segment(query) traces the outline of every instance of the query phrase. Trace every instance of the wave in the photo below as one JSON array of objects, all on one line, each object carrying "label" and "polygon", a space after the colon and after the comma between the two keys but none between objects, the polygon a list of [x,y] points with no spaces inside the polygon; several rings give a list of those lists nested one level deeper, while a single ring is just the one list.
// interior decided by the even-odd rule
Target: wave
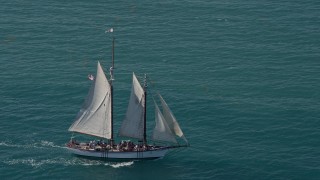
[{"label": "wave", "polygon": [[7,142],[0,142],[0,146],[13,147],[25,147],[23,145],[13,144],[11,144]]},{"label": "wave", "polygon": [[7,160],[1,161],[5,164],[10,165],[15,165],[20,164],[30,166],[36,168],[37,168],[48,165],[54,165],[73,166],[108,166],[114,168],[118,168],[130,166],[134,164],[134,161],[124,162],[108,162],[96,160],[89,160],[76,158],[70,159],[61,158],[47,159],[39,159],[39,160],[31,158],[26,158],[28,159],[19,159]]}]

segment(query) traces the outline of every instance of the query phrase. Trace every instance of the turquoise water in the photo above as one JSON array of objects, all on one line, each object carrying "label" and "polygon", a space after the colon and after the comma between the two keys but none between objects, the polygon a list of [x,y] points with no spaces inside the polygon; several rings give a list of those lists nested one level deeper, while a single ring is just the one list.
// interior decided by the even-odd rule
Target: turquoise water
[{"label": "turquoise water", "polygon": [[[0,115],[0,169],[1,179],[148,179],[320,179],[320,90],[320,3],[314,0],[302,1],[254,1],[250,0],[216,1],[91,1],[31,1],[14,0],[0,3]],[[161,92],[174,113],[191,145],[190,148],[173,151],[161,160],[143,161],[109,162],[79,158],[68,153],[64,147],[71,135],[67,130],[73,121],[90,87],[87,75],[95,72],[97,59],[101,61],[107,71],[110,65],[111,53],[111,35],[103,32],[110,27],[114,27],[116,40],[115,101],[115,129],[118,128],[126,110],[130,89],[132,70],[141,76],[147,72],[154,87]]]}]

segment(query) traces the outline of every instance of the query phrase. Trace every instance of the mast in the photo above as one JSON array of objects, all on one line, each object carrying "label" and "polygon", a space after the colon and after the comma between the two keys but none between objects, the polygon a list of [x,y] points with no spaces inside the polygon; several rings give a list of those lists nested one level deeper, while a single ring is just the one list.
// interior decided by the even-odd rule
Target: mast
[{"label": "mast", "polygon": [[114,70],[114,45],[115,39],[113,36],[112,47],[112,67]]},{"label": "mast", "polygon": [[111,142],[111,147],[113,147],[113,140],[114,142],[113,135],[113,84],[114,78],[113,74],[114,66],[114,45],[115,39],[113,36],[112,47],[112,66],[110,68],[110,72],[111,78],[110,80],[111,84],[110,82],[111,88],[111,140],[110,138]]},{"label": "mast", "polygon": [[144,86],[144,123],[143,121],[144,125],[143,138],[143,143],[145,147],[147,145],[146,132],[146,113],[147,97],[147,76],[145,73]]}]

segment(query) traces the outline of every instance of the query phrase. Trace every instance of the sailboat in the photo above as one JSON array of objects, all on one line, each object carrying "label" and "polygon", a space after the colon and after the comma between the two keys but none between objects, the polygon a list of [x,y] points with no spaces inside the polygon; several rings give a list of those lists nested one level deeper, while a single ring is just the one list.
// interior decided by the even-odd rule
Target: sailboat
[{"label": "sailboat", "polygon": [[[81,142],[75,139],[72,134],[71,140],[66,145],[67,149],[72,153],[76,155],[108,159],[151,159],[164,157],[169,150],[173,148],[188,147],[189,144],[182,131],[175,117],[162,96],[158,92],[156,96],[161,105],[159,108],[157,101],[153,95],[155,114],[155,126],[150,137],[153,143],[149,143],[149,139],[147,139],[146,123],[147,105],[147,76],[145,75],[143,86],[141,85],[134,72],[132,75],[132,84],[131,93],[126,114],[119,130],[119,136],[129,138],[131,140],[122,140],[117,143],[114,137],[113,120],[113,102],[114,60],[114,37],[112,43],[112,65],[110,68],[110,79],[108,80],[102,66],[98,60],[96,76],[92,80],[93,82],[86,99],[75,120],[67,131],[78,133],[96,138],[96,140],[85,142]],[[177,137],[180,141],[184,141],[183,145],[177,141]],[[131,141],[133,139],[138,142]]]}]

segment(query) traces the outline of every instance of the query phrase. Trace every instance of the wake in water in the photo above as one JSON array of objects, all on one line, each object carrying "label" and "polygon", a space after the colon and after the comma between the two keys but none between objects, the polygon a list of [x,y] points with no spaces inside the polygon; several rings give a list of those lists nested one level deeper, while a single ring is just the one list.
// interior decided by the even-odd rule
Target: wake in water
[{"label": "wake in water", "polygon": [[[23,149],[34,149],[35,154],[34,157],[30,157],[30,153],[28,158],[24,158],[12,159],[3,160],[2,163],[9,165],[16,165],[18,164],[30,166],[36,168],[44,167],[49,165],[76,166],[108,166],[114,168],[118,168],[130,166],[134,164],[134,161],[122,162],[108,162],[99,160],[85,159],[79,158],[69,155],[70,159],[62,157],[57,157],[57,151],[53,151],[53,149],[61,149],[61,150],[65,148],[65,146],[61,146],[57,145],[52,142],[44,140],[41,141],[23,144],[16,144],[10,141],[4,141],[0,142],[0,147],[16,148]],[[39,159],[43,153],[45,153],[49,156],[57,158],[47,159]],[[59,152],[58,156],[59,156],[70,153],[63,153]]]},{"label": "wake in water", "polygon": [[48,165],[54,165],[73,166],[109,166],[113,168],[117,168],[130,166],[134,164],[134,161],[124,162],[107,162],[96,160],[90,160],[75,158],[71,159],[59,158],[40,160],[38,160],[31,158],[28,158],[24,159],[19,159],[7,160],[3,161],[4,164],[11,165],[15,165],[20,164],[30,166],[37,168],[42,167]]},{"label": "wake in water", "polygon": [[4,141],[0,142],[0,146],[10,147],[19,148],[26,148],[24,149],[31,148],[36,148],[40,149],[47,148],[64,148],[64,146],[55,145],[53,142],[45,141],[46,140],[42,140],[39,142],[35,142],[23,144],[16,144],[10,141]]}]

